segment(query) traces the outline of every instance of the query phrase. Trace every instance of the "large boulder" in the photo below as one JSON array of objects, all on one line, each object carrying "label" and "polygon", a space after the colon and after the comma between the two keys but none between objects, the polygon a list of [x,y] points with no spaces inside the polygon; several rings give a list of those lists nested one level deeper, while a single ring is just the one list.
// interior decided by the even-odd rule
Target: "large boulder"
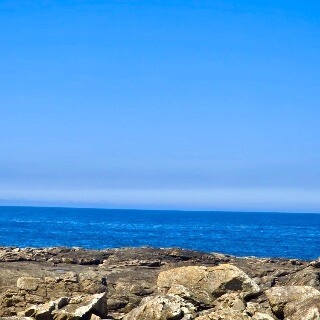
[{"label": "large boulder", "polygon": [[227,264],[220,264],[222,265],[211,267],[193,266],[177,268],[162,272],[159,274],[157,283],[160,293],[165,294],[176,294],[190,301],[198,306],[207,307],[205,308],[212,307],[215,300],[224,294],[232,292],[238,292],[241,298],[245,298],[256,295],[261,292],[259,286],[246,274],[235,266]]},{"label": "large boulder", "polygon": [[93,314],[102,318],[105,318],[107,315],[107,308],[106,293],[100,293],[102,294],[97,294],[89,296],[80,296],[71,298],[68,304],[64,307],[58,310],[52,311],[53,319],[62,320],[68,320],[87,319]]},{"label": "large boulder", "polygon": [[320,292],[314,288],[307,286],[285,286],[283,287],[274,287],[270,289],[265,292],[274,313],[278,317],[282,319],[284,318],[292,320],[320,320]]},{"label": "large boulder", "polygon": [[142,300],[140,306],[134,309],[124,316],[123,320],[185,320],[194,319],[194,312],[195,308],[192,304],[185,301],[180,297],[175,295],[167,295],[163,296],[149,297]]}]

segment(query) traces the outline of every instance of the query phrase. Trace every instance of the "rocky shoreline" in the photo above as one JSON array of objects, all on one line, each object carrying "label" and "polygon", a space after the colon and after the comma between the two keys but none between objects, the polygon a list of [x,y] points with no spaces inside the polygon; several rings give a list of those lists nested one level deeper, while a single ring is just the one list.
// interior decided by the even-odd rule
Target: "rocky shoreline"
[{"label": "rocky shoreline", "polygon": [[146,320],[187,320],[191,319],[204,320],[269,320],[276,319],[299,320],[320,320],[320,260],[304,261],[294,259],[243,257],[237,257],[216,253],[206,253],[176,248],[160,249],[146,247],[97,250],[87,250],[80,248],[63,248],[59,247],[39,249],[31,248],[0,247],[0,319],[29,319],[44,320],[48,319],[63,320],[86,319],[97,320],[101,319]]}]

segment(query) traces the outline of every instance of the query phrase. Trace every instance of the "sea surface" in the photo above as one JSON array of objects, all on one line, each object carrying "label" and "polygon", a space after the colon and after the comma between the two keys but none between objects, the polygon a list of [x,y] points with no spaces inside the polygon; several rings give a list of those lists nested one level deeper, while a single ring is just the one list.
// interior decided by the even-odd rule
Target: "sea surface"
[{"label": "sea surface", "polygon": [[123,247],[151,246],[158,247],[177,247],[193,249],[208,252],[220,252],[240,256],[279,257],[314,259],[320,256],[320,214],[257,213],[239,212],[211,212],[120,210],[89,209],[24,207],[0,207],[0,246],[39,247],[58,246],[81,247],[96,249]]}]

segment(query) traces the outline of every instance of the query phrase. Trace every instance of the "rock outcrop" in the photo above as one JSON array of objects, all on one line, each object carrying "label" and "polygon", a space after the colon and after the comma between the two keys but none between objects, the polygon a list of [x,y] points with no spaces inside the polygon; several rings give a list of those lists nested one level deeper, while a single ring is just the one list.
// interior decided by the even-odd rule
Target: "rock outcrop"
[{"label": "rock outcrop", "polygon": [[[54,300],[58,299],[59,303],[64,303],[59,300],[63,297],[69,297],[69,298],[83,294],[84,295],[88,295],[95,294],[100,291],[106,291],[106,288],[103,289],[101,285],[101,279],[91,273],[86,272],[78,274],[74,272],[68,272],[56,277],[21,277],[17,279],[16,288],[12,288],[2,293],[0,297],[0,315],[4,315],[6,316],[19,313],[25,309],[34,305],[43,305],[44,308],[47,307],[46,303],[55,304]],[[53,305],[49,308],[55,308]]]},{"label": "rock outcrop", "polygon": [[93,251],[77,248],[56,248],[34,249],[0,248],[0,319],[53,320],[90,320],[111,319],[136,320],[320,320],[320,260],[302,261],[295,259],[261,259],[253,257],[238,258],[233,256],[214,253],[210,254],[188,250],[176,249],[130,248]]}]

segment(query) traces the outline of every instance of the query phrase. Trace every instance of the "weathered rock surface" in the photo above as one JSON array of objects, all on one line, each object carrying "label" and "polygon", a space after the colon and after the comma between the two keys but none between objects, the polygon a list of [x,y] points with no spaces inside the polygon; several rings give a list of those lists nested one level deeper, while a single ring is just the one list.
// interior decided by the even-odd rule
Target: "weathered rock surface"
[{"label": "weathered rock surface", "polygon": [[67,320],[86,319],[93,319],[94,317],[101,318],[106,318],[108,313],[107,310],[106,293],[102,293],[88,296],[79,296],[71,298],[63,297],[55,301],[51,301],[43,304],[38,305],[34,305],[30,307],[24,311],[19,313],[21,316],[32,317],[38,320],[44,320],[63,319]]},{"label": "weathered rock surface", "polygon": [[216,299],[226,293],[236,291],[244,298],[258,294],[260,290],[259,286],[247,275],[237,267],[227,264],[223,264],[213,267],[202,267],[194,266],[177,268],[162,272],[159,275],[157,283],[161,293],[166,293],[175,294],[193,302],[197,305],[204,307],[211,307]]},{"label": "weathered rock surface", "polygon": [[124,316],[123,320],[147,320],[151,319],[156,320],[161,320],[165,319],[172,320],[185,320],[194,319],[195,313],[195,308],[192,304],[187,302],[180,297],[175,295],[167,295],[163,296],[157,296],[153,298],[146,298],[142,301],[140,306],[134,309],[125,316]]},{"label": "weathered rock surface", "polygon": [[266,295],[268,298],[273,311],[275,315],[281,319],[285,318],[293,320],[311,319],[310,320],[316,319],[320,319],[320,317],[318,317],[320,308],[320,292],[312,287],[306,286],[286,286],[282,287],[275,287],[270,289],[266,291]]},{"label": "weathered rock surface", "polygon": [[238,258],[233,256],[216,253],[209,254],[195,251],[178,249],[132,248],[97,250],[87,250],[79,248],[47,248],[43,249],[0,247],[0,319],[73,320],[97,320],[101,319],[146,320],[183,320],[191,319],[206,320],[320,320],[320,260],[302,261],[295,259],[261,259],[253,257]]},{"label": "weathered rock surface", "polygon": [[61,309],[54,310],[52,313],[53,319],[64,319],[68,320],[81,319],[91,319],[95,317],[102,318],[106,318],[108,313],[107,310],[106,293],[100,293],[102,294],[97,294],[90,296],[82,296],[71,298],[69,302],[66,306]]},{"label": "weathered rock surface", "polygon": [[218,311],[214,311],[204,315],[197,317],[196,320],[248,320],[253,319],[246,314],[240,311],[236,310],[220,310]]}]

